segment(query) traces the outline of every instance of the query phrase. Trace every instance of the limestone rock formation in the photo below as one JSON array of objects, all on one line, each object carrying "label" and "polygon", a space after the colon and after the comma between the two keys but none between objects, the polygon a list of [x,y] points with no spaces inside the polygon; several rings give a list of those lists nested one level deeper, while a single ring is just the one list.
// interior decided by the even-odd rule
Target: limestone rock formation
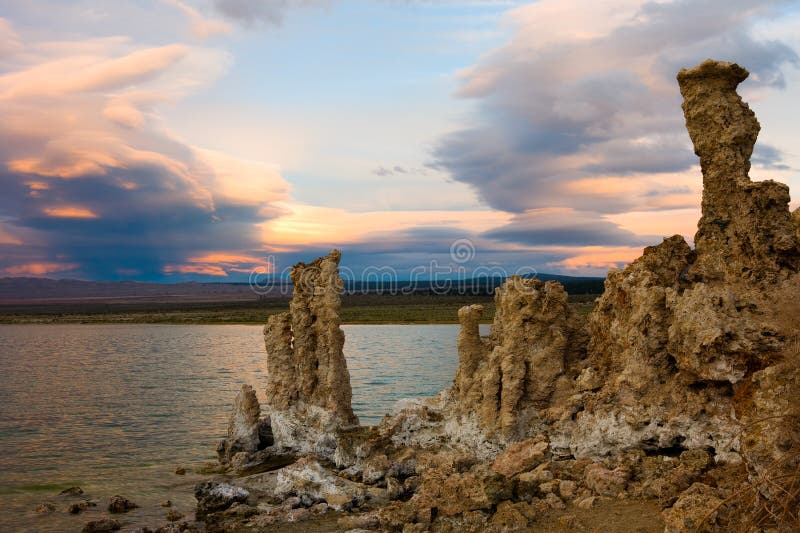
[{"label": "limestone rock formation", "polygon": [[548,447],[548,442],[541,436],[536,436],[540,438],[533,438],[510,445],[507,449],[496,458],[492,464],[492,470],[508,477],[512,477],[517,474],[528,471],[545,461],[547,457]]},{"label": "limestone rock formation", "polygon": [[797,232],[788,209],[790,189],[784,184],[771,181],[752,182],[749,177],[750,159],[760,126],[753,112],[736,92],[736,87],[749,76],[748,71],[736,64],[707,60],[695,68],[681,70],[677,77],[684,100],[683,108],[689,133],[700,161],[703,177],[702,216],[695,239],[697,258],[691,269],[691,278],[708,282],[719,280],[735,283],[746,282],[774,281],[798,270],[800,263]]},{"label": "limestone rock formation", "polygon": [[[277,449],[311,455],[278,472],[256,473],[258,490],[240,492],[230,486],[198,485],[199,513],[225,514],[226,521],[256,514],[247,527],[304,519],[329,509],[359,509],[368,513],[353,521],[391,531],[501,531],[534,527],[543,516],[570,508],[593,509],[639,498],[656,501],[668,531],[730,530],[740,509],[756,509],[780,531],[796,531],[800,460],[800,333],[796,324],[800,311],[800,212],[788,212],[788,188],[772,181],[750,182],[749,159],[760,126],[735,91],[748,72],[734,64],[710,61],[678,75],[686,121],[703,173],[703,212],[693,250],[679,234],[651,247],[624,269],[611,271],[586,325],[572,312],[561,284],[511,277],[495,294],[496,313],[489,338],[480,337],[481,305],[466,306],[459,311],[458,366],[453,385],[433,398],[404,401],[376,427],[359,427],[353,411],[339,319],[338,252],[292,269],[295,293],[288,313],[271,317],[265,329],[269,376],[266,407]],[[224,456],[264,445],[255,392],[244,387],[237,401]],[[744,495],[752,500],[747,506],[736,503]]]},{"label": "limestone rock formation", "polygon": [[333,509],[338,511],[351,509],[364,501],[366,490],[363,486],[339,477],[332,472],[322,467],[316,460],[309,458],[304,458],[280,471],[277,477],[275,494],[280,497],[294,495],[312,502],[323,500]]},{"label": "limestone rock formation", "polygon": [[700,483],[696,483],[683,493],[674,505],[664,513],[666,522],[665,533],[687,533],[704,530],[703,526],[715,525],[717,512],[722,502],[716,490],[710,486]]},{"label": "limestone rock formation", "polygon": [[781,346],[781,340],[776,329],[768,321],[756,302],[760,299],[729,286],[715,286],[703,283],[697,283],[681,292],[670,290],[667,295],[667,305],[672,316],[672,322],[669,328],[669,351],[675,358],[677,366],[682,370],[695,375],[699,380],[736,383],[743,379],[752,369],[761,367]]},{"label": "limestone rock formation", "polygon": [[270,316],[264,329],[268,377],[264,416],[255,391],[248,385],[244,385],[235,400],[226,438],[219,444],[217,451],[223,467],[241,474],[278,468],[292,462],[301,453],[314,453],[332,460],[337,449],[338,431],[358,427],[358,420],[352,410],[349,374],[343,352],[344,338],[339,316],[342,281],[338,275],[339,251],[334,249],[328,256],[317,259],[309,264],[299,263],[293,267],[291,273],[294,289],[289,312]]},{"label": "limestone rock formation", "polygon": [[270,317],[264,332],[268,358],[267,362],[269,379],[267,404],[276,409],[285,409],[299,405],[320,407],[345,424],[357,424],[358,420],[352,411],[350,379],[343,351],[345,337],[340,325],[341,292],[343,287],[337,268],[342,254],[335,249],[328,256],[317,259],[310,264],[299,263],[292,268],[291,274],[294,290],[289,312]]},{"label": "limestone rock formation", "polygon": [[[431,463],[426,466],[412,497],[407,501],[394,502],[380,511],[380,519],[382,530],[401,530],[404,523],[415,523],[429,525],[437,518],[448,518],[479,510],[488,509],[502,501],[510,499],[513,494],[513,482],[502,475],[494,472],[485,464],[479,464],[462,472],[452,460],[452,456],[442,454],[431,458]],[[422,532],[431,528],[422,528]]]},{"label": "limestone rock formation", "polygon": [[748,73],[736,64],[709,61],[678,75],[687,127],[700,160],[704,181],[702,212],[693,252],[679,235],[646,249],[643,256],[621,271],[608,273],[605,292],[590,319],[590,369],[599,375],[600,388],[584,397],[585,409],[579,415],[568,442],[573,454],[600,456],[628,448],[714,448],[718,460],[739,460],[742,412],[734,413],[734,385],[749,381],[754,372],[774,362],[785,342],[774,326],[765,295],[797,272],[798,256],[797,231],[788,208],[788,187],[771,181],[751,182],[748,176],[750,156],[759,128],[753,113],[734,90]]},{"label": "limestone rock formation", "polygon": [[208,514],[224,510],[237,503],[241,503],[246,501],[251,494],[244,489],[227,483],[215,481],[199,482],[194,488],[195,496],[198,502],[197,509],[198,516],[202,517]]},{"label": "limestone rock formation", "polygon": [[[583,393],[581,401],[583,409],[577,413],[575,424],[567,423],[559,429],[562,437],[555,437],[553,442],[577,456],[600,457],[628,449],[644,449],[653,452],[674,447],[698,448],[714,447],[721,458],[735,452],[739,426],[730,420],[730,388],[719,382],[705,383],[701,386],[692,386],[698,376],[680,368],[678,362],[671,338],[671,332],[675,328],[672,297],[686,286],[685,274],[695,255],[681,236],[677,235],[664,240],[660,245],[645,248],[643,255],[624,269],[609,273],[604,292],[590,318],[589,366],[581,377],[592,376],[593,383]],[[693,324],[687,315],[686,328]]]},{"label": "limestone rock formation", "polygon": [[228,463],[235,454],[242,452],[251,453],[255,452],[260,448],[261,442],[260,427],[261,423],[260,418],[261,411],[255,390],[249,385],[243,385],[241,390],[236,397],[227,432],[227,438],[220,443],[217,450],[221,462]]},{"label": "limestone rock formation", "polygon": [[490,433],[495,431],[505,438],[515,439],[524,437],[530,429],[531,418],[536,410],[546,406],[556,387],[556,380],[564,371],[565,361],[575,329],[565,290],[556,282],[543,282],[537,279],[524,279],[516,276],[508,279],[497,291],[495,298],[496,312],[489,340],[480,339],[478,325],[483,310],[481,306],[468,306],[459,311],[461,330],[458,340],[459,364],[453,388],[459,410],[463,413],[476,412],[479,426]]},{"label": "limestone rock formation", "polygon": [[669,317],[666,301],[668,289],[678,288],[681,274],[688,268],[691,251],[688,245],[681,236],[677,235],[667,239],[659,245],[646,248],[642,256],[622,270],[609,272],[605,285],[605,290],[590,318],[590,350],[592,366],[604,376],[611,376],[615,381],[614,387],[622,386],[641,393],[647,390],[653,382],[659,382],[664,373],[674,372],[667,348],[669,337]]},{"label": "limestone rock formation", "polygon": [[270,414],[271,426],[277,444],[306,451],[314,450],[330,455],[336,448],[334,433],[336,429],[358,425],[358,420],[351,407],[351,390],[349,374],[343,352],[344,334],[340,326],[340,316],[342,281],[337,270],[341,255],[337,249],[327,256],[317,259],[309,264],[299,263],[292,268],[291,274],[294,290],[289,312],[271,316],[263,330],[267,355],[268,385],[265,405]]}]

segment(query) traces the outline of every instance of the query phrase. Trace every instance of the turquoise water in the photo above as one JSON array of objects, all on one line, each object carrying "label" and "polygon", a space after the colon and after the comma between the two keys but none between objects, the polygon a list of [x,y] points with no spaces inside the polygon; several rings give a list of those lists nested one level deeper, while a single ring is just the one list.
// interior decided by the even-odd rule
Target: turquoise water
[{"label": "turquoise water", "polygon": [[[243,382],[250,384],[264,397],[266,367],[261,326],[49,325],[45,326],[0,326],[0,531],[79,531],[87,520],[105,515],[104,509],[111,494],[123,494],[142,507],[121,517],[125,529],[165,524],[165,510],[158,503],[169,498],[178,510],[190,516],[194,502],[191,491],[198,474],[174,475],[176,465],[191,467],[214,459],[214,446],[224,435],[233,398]],[[347,356],[353,390],[353,406],[363,424],[376,424],[398,399],[433,395],[451,383],[457,363],[456,346],[457,326],[443,325],[345,326]],[[80,485],[86,492],[85,497],[99,501],[98,507],[76,517],[64,510],[74,500],[57,494],[69,485]],[[43,501],[55,504],[57,511],[40,516],[32,510]]]}]

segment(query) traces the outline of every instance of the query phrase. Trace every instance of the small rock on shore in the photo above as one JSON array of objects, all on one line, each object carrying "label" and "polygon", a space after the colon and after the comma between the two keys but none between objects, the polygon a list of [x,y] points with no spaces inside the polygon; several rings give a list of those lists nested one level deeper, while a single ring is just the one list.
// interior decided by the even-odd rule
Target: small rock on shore
[{"label": "small rock on shore", "polygon": [[138,505],[124,497],[117,495],[111,497],[108,508],[109,512],[116,513],[124,513],[129,511],[138,507]]},{"label": "small rock on shore", "polygon": [[91,521],[86,524],[82,530],[82,533],[102,533],[120,530],[122,526],[117,520],[106,518],[103,519]]}]

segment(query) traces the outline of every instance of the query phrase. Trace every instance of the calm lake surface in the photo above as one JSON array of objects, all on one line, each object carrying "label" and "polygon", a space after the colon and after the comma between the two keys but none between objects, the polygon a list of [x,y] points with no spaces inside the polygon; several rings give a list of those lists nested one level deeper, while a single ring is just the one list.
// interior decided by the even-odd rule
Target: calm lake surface
[{"label": "calm lake surface", "polygon": [[[263,401],[266,381],[266,359],[260,326],[50,325],[42,326],[0,326],[0,531],[79,531],[88,520],[104,516],[109,496],[121,493],[142,507],[121,517],[124,531],[143,526],[156,527],[166,523],[160,502],[170,498],[178,510],[190,517],[194,506],[192,486],[201,477],[190,469],[215,458],[215,445],[224,436],[234,396],[243,382],[253,385]],[[354,409],[364,424],[375,424],[401,398],[432,396],[452,382],[457,362],[456,340],[458,325],[351,326],[343,326],[346,334],[345,352],[351,376]],[[81,499],[97,500],[99,506],[78,516],[69,515],[65,508],[79,498],[59,496],[61,489],[77,484],[87,491]],[[43,515],[33,512],[37,504],[51,502],[57,510]],[[191,470],[185,477],[173,474],[179,464]]]}]

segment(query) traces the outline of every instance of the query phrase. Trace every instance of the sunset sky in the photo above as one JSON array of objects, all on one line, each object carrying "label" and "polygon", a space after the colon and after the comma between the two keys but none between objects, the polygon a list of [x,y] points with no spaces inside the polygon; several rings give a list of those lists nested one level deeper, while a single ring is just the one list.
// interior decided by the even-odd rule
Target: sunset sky
[{"label": "sunset sky", "polygon": [[[701,175],[684,125],[675,73],[708,57],[738,62],[752,72],[740,89],[763,125],[750,176],[777,179],[800,191],[800,2],[724,0],[643,1],[549,0],[526,2],[495,0],[149,0],[0,0],[0,276],[159,281],[246,281],[253,268],[283,268],[340,247],[343,265],[358,273],[368,266],[396,268],[402,278],[418,266],[518,268],[573,275],[599,275],[638,256],[643,248],[677,232],[691,240],[699,214]],[[452,243],[470,243],[468,262],[453,262]]]}]

